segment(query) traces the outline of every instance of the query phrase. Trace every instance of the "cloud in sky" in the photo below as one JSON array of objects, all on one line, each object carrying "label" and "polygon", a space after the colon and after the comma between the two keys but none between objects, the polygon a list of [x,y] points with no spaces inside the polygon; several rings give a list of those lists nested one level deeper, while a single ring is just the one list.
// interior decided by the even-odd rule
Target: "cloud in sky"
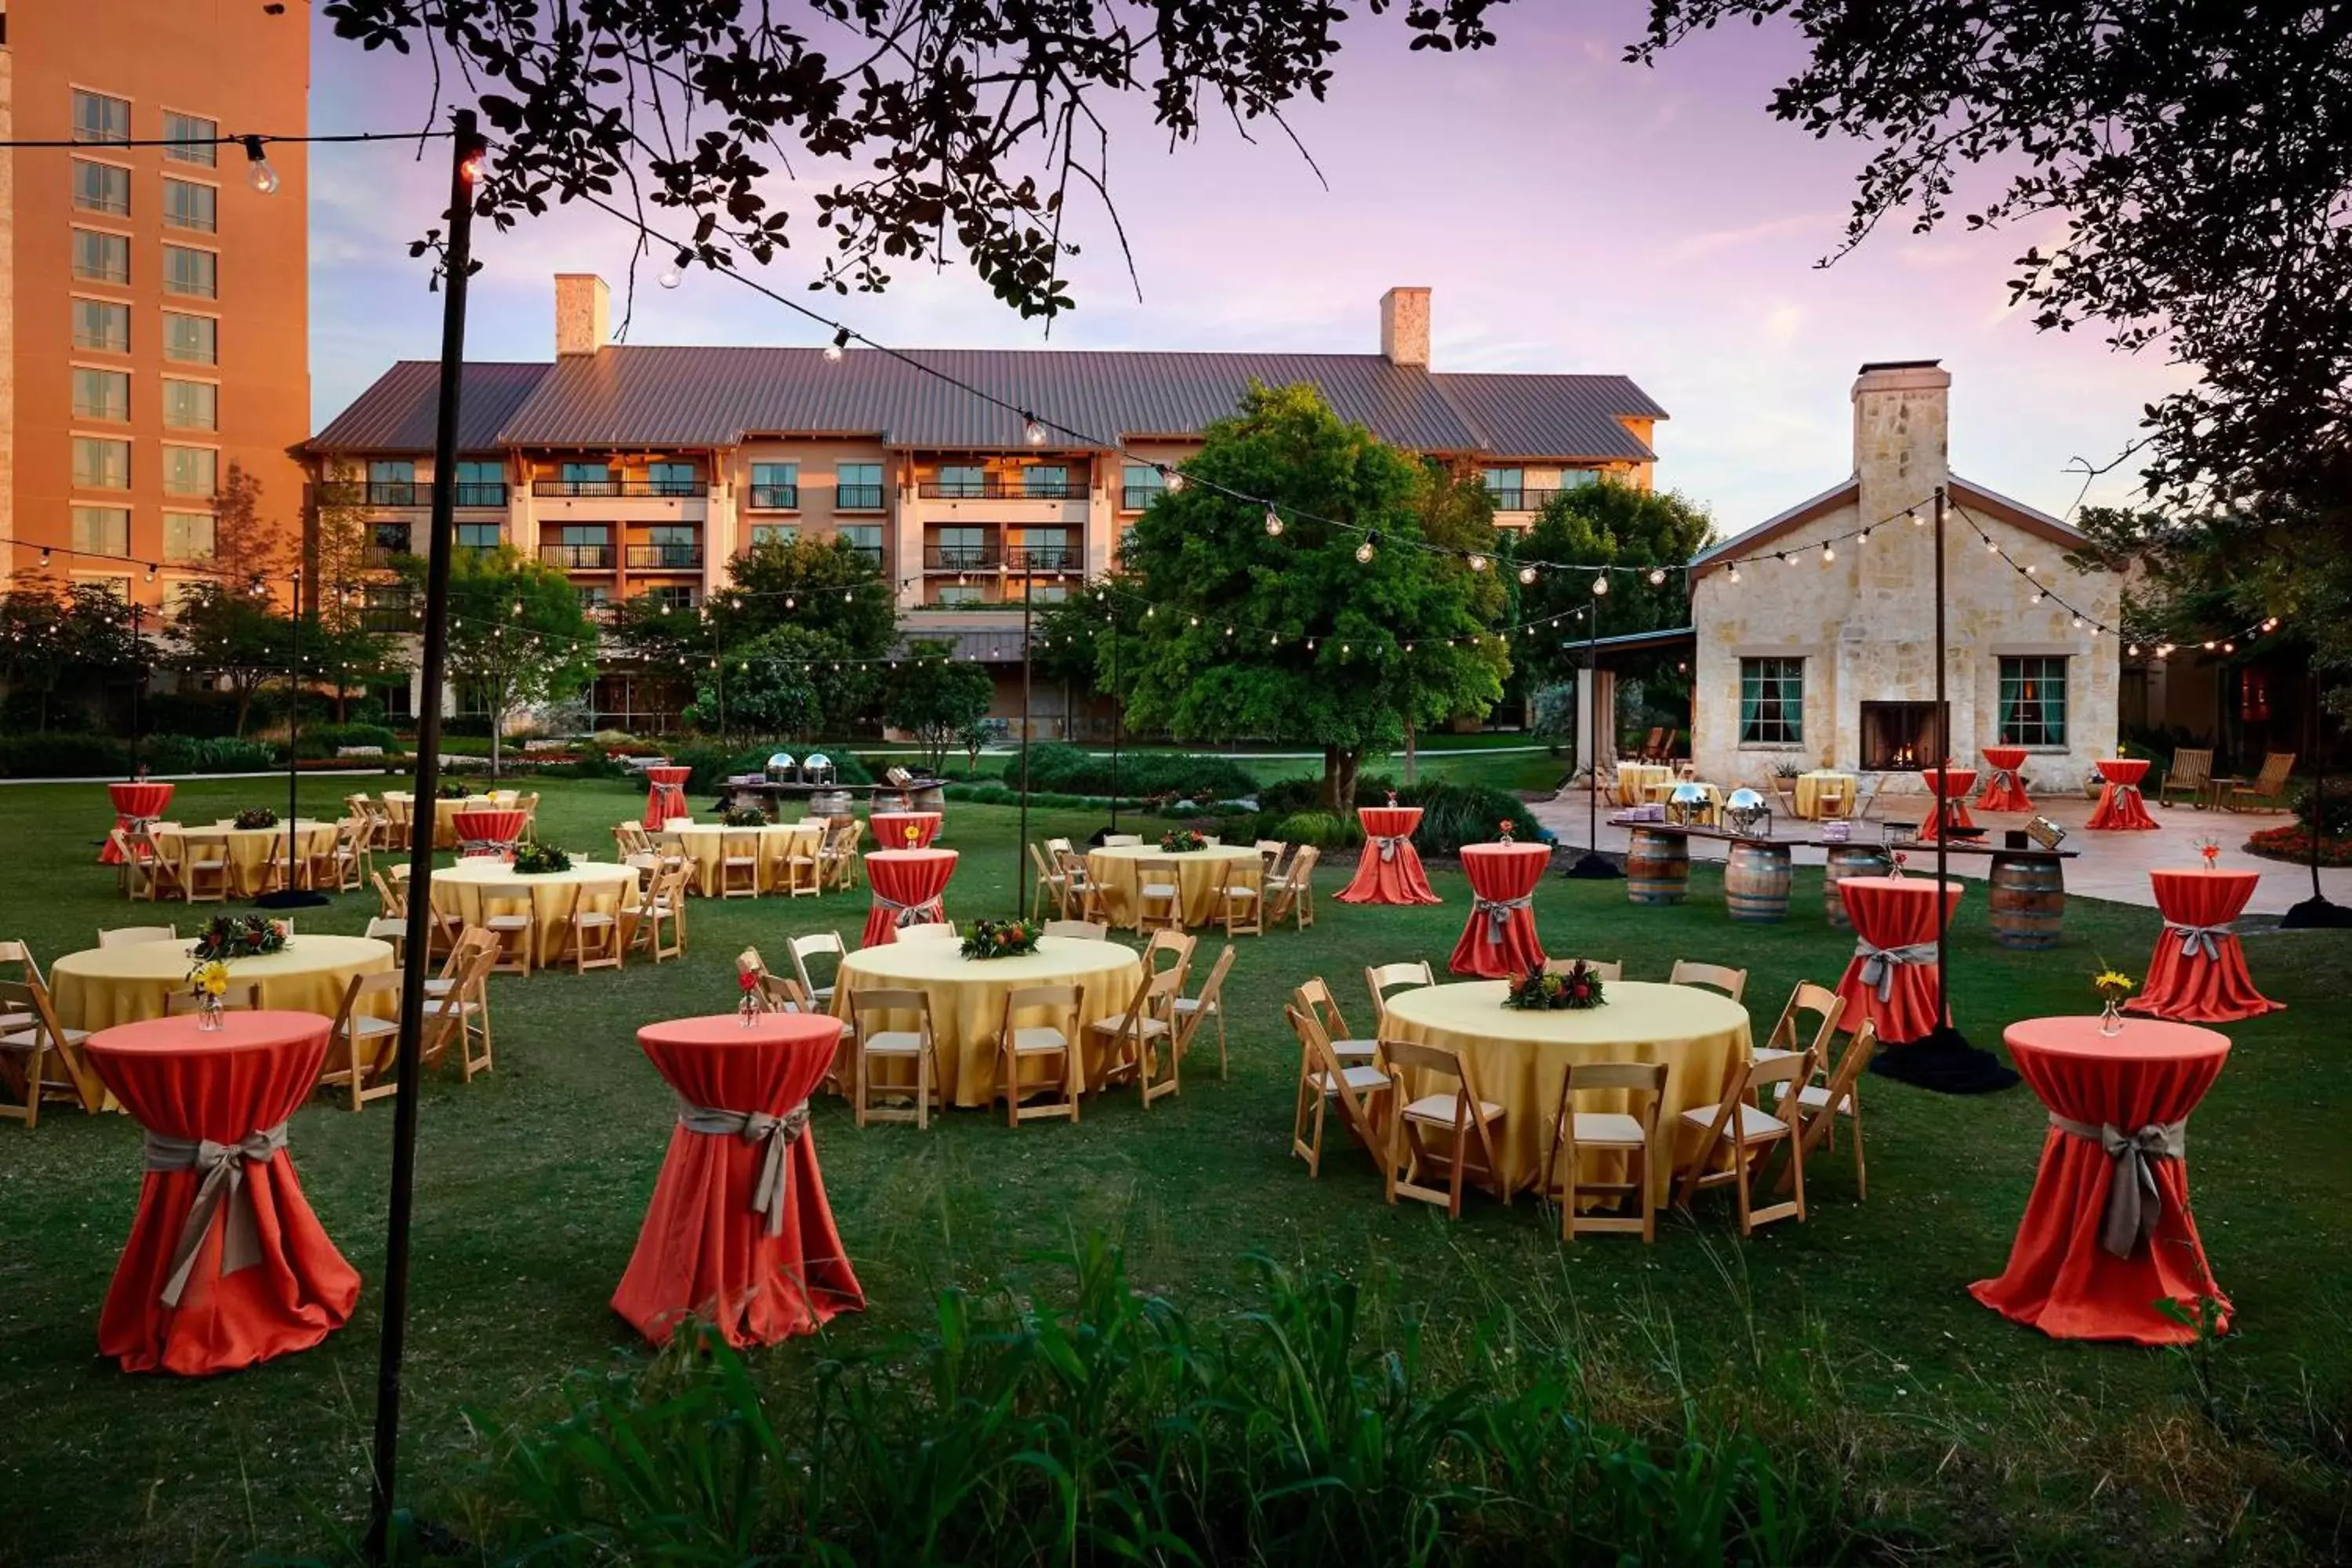
[{"label": "cloud in sky", "polygon": [[[1227,124],[1171,154],[1136,103],[1112,113],[1111,180],[1142,293],[1139,302],[1107,218],[1079,207],[1072,287],[1081,308],[1052,327],[1054,346],[1369,352],[1377,347],[1376,300],[1394,283],[1432,286],[1438,368],[1627,373],[1673,413],[1658,431],[1659,480],[1711,505],[1727,531],[1746,526],[1841,478],[1850,464],[1847,390],[1864,360],[1938,356],[1954,374],[1954,465],[2000,491],[2063,512],[2077,493],[2070,458],[2107,459],[2135,435],[2140,406],[2187,379],[2159,359],[2114,356],[2093,332],[2040,334],[2005,302],[2013,257],[2057,234],[1885,233],[1831,267],[1864,149],[1773,122],[1762,105],[1800,58],[1788,33],[1742,27],[1698,36],[1648,70],[1617,58],[1646,15],[1636,0],[1503,11],[1501,48],[1466,56],[1408,55],[1393,25],[1364,22],[1338,60],[1329,100],[1293,117],[1313,168],[1270,126],[1247,142]],[[316,149],[311,228],[314,415],[328,419],[394,360],[436,353],[439,304],[405,245],[436,222],[446,179],[438,153],[375,146]],[[632,236],[613,217],[577,207],[479,237],[468,346],[476,359],[544,359],[551,351],[552,272],[594,269],[621,284]],[[901,264],[887,294],[804,297],[880,341],[912,346],[1038,346],[1045,331],[1000,306],[967,269]],[[630,338],[638,342],[816,343],[819,329],[737,284],[697,273],[676,292],[654,286],[658,259],[640,268]],[[419,62],[367,53],[315,30],[313,128],[320,132],[419,124],[431,89]],[[799,240],[762,277],[799,299],[823,255],[805,202],[818,171],[776,185]],[[2131,481],[2121,472],[2094,487],[2092,500],[2124,499]]]}]

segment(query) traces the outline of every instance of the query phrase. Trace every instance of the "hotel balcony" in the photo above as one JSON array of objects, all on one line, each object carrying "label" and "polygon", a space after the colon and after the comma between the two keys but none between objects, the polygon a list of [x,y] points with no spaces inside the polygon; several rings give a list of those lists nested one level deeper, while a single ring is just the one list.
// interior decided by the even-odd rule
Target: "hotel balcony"
[{"label": "hotel balcony", "polygon": [[626,545],[625,558],[626,568],[633,573],[700,572],[703,563],[703,550],[699,542],[651,543],[633,542]]},{"label": "hotel balcony", "polygon": [[540,560],[543,564],[568,572],[609,572],[614,569],[614,551],[610,543],[542,543],[539,549]]},{"label": "hotel balcony", "polygon": [[926,574],[955,574],[992,573],[1003,570],[1016,574],[1080,572],[1084,567],[1083,550],[1069,546],[983,544],[927,545],[923,555]]},{"label": "hotel balcony", "polygon": [[796,485],[770,485],[755,484],[747,488],[747,509],[754,510],[797,510],[800,506],[800,487]]},{"label": "hotel balcony", "polygon": [[882,510],[885,504],[885,487],[880,484],[840,484],[835,487],[835,507],[836,510]]},{"label": "hotel balcony", "polygon": [[599,479],[534,479],[531,494],[541,499],[684,499],[706,497],[709,491],[708,481],[700,478],[683,479],[635,479],[611,478]]},{"label": "hotel balcony", "polygon": [[1539,510],[1555,496],[1561,492],[1556,488],[1538,489],[1528,488],[1490,489],[1488,492],[1493,499],[1497,513],[1534,512]]},{"label": "hotel balcony", "polygon": [[1120,489],[1119,510],[1124,512],[1139,512],[1148,509],[1159,497],[1166,492],[1166,486],[1156,485],[1123,485]]},{"label": "hotel balcony", "polygon": [[929,479],[918,481],[918,494],[925,500],[1019,500],[1061,501],[1086,499],[1086,484],[1068,479],[1040,480],[1008,475],[988,474],[975,477],[950,479]]},{"label": "hotel balcony", "polygon": [[[430,480],[329,481],[317,486],[317,497],[320,505],[363,506],[387,508],[428,508],[432,501],[432,486]],[[504,508],[508,503],[508,487],[503,481],[459,481],[454,485],[454,505],[459,509]]]}]

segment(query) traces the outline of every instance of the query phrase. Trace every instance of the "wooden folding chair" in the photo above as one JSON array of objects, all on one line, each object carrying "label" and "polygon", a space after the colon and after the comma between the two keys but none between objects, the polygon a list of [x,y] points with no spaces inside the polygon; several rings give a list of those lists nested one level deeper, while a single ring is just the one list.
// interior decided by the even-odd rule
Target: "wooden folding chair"
[{"label": "wooden folding chair", "polygon": [[1049,851],[1058,868],[1076,918],[1108,924],[1109,918],[1108,901],[1104,889],[1091,876],[1086,858],[1066,847],[1058,851]]},{"label": "wooden folding chair", "polygon": [[1221,952],[1201,990],[1193,996],[1176,995],[1171,1001],[1172,1017],[1177,1026],[1180,1054],[1188,1047],[1192,1037],[1208,1018],[1213,1017],[1217,1027],[1221,1080],[1229,1077],[1225,1022],[1225,1017],[1222,1005],[1222,985],[1236,957],[1236,949],[1229,942]]},{"label": "wooden folding chair", "polygon": [[1297,848],[1286,873],[1267,879],[1265,885],[1269,905],[1266,920],[1267,926],[1277,928],[1285,917],[1294,918],[1297,929],[1303,930],[1314,924],[1312,874],[1319,859],[1319,847],[1307,844]]},{"label": "wooden folding chair", "polygon": [[90,1032],[59,1026],[46,986],[31,977],[0,983],[0,1015],[26,1017],[30,1022],[0,1036],[0,1084],[14,1093],[21,1088],[21,1098],[12,1101],[0,1100],[0,1119],[22,1120],[29,1130],[37,1125],[40,1105],[46,1100],[71,1100],[93,1115],[105,1107],[107,1091],[81,1048]]},{"label": "wooden folding chair", "polygon": [[830,1010],[835,995],[836,986],[834,983],[819,984],[810,972],[806,962],[812,957],[829,956],[834,963],[836,982],[840,963],[845,960],[846,949],[842,938],[835,931],[824,931],[788,938],[788,950],[795,976],[816,1007],[821,1010]]},{"label": "wooden folding chair", "polygon": [[1147,970],[1125,1010],[1098,1019],[1087,1027],[1090,1034],[1102,1039],[1106,1083],[1133,1075],[1139,1086],[1143,1106],[1147,1109],[1158,1097],[1181,1092],[1181,1066],[1172,1048],[1172,1000],[1181,991],[1184,969],[1181,966],[1154,973]]},{"label": "wooden folding chair", "polygon": [[[628,930],[625,944],[631,950],[642,949],[657,963],[667,959],[685,956],[688,868],[680,865],[655,869],[651,880],[641,887],[635,907],[625,912]],[[665,924],[669,929],[667,942],[662,934]]]},{"label": "wooden folding chair", "polygon": [[1144,859],[1137,862],[1135,894],[1135,929],[1140,932],[1156,925],[1181,931],[1186,924],[1180,869],[1173,860]]},{"label": "wooden folding chair", "polygon": [[1338,1104],[1343,1126],[1377,1162],[1385,1145],[1376,1108],[1389,1105],[1393,1086],[1386,1071],[1369,1061],[1345,1066],[1334,1052],[1331,1040],[1315,1016],[1294,1005],[1284,1010],[1302,1047],[1294,1117],[1292,1153],[1308,1163],[1310,1177],[1318,1176],[1328,1107]]},{"label": "wooden folding chair", "polygon": [[591,907],[586,900],[590,890],[585,884],[573,884],[566,908],[564,949],[570,955],[575,974],[593,969],[610,968],[620,969],[625,966],[619,912]]},{"label": "wooden folding chair", "polygon": [[1198,938],[1188,932],[1160,930],[1152,933],[1141,954],[1141,962],[1147,973],[1157,973],[1164,968],[1173,967],[1181,975],[1189,971],[1189,965],[1197,949]]},{"label": "wooden folding chair", "polygon": [[1140,846],[1144,841],[1141,835],[1127,833],[1109,833],[1105,835],[1102,840],[1102,847],[1118,847]]},{"label": "wooden folding chair", "polygon": [[98,944],[101,949],[118,946],[176,940],[176,925],[101,928],[98,932]]},{"label": "wooden folding chair", "polygon": [[953,921],[934,921],[896,929],[896,940],[902,942],[930,941],[950,942],[960,940],[960,932]]},{"label": "wooden folding chair", "polygon": [[226,840],[216,836],[209,837],[184,831],[178,838],[181,847],[179,872],[184,899],[191,903],[205,901],[226,901],[231,891],[231,868]]},{"label": "wooden folding chair", "polygon": [[[1078,1020],[1082,1015],[1083,987],[1075,984],[1016,987],[1006,994],[998,1034],[998,1089],[1005,1100],[1008,1128],[1016,1128],[1022,1121],[1066,1116],[1074,1124],[1080,1119],[1079,1092],[1083,1072],[1077,1057]],[[1058,1063],[1057,1077],[1024,1082],[1020,1072],[1024,1063]],[[1060,1099],[1025,1105],[1021,1098],[1024,1089],[1057,1086]],[[1051,1015],[1051,1023],[1021,1025],[1018,1018],[1042,1011]]]},{"label": "wooden folding chair", "polygon": [[1294,989],[1293,1005],[1309,1016],[1324,1033],[1337,1059],[1345,1066],[1370,1062],[1377,1056],[1379,1043],[1377,1037],[1357,1037],[1349,1028],[1326,983],[1319,977],[1310,977]]},{"label": "wooden folding chair", "polygon": [[[1800,1100],[1794,1093],[1782,1095],[1778,1110],[1767,1112],[1752,1103],[1769,1084],[1801,1087],[1810,1077],[1813,1056],[1808,1051],[1795,1058],[1748,1064],[1738,1077],[1731,1092],[1718,1104],[1685,1110],[1677,1120],[1677,1130],[1688,1128],[1703,1134],[1696,1158],[1685,1175],[1675,1201],[1687,1209],[1700,1190],[1727,1184],[1735,1186],[1740,1234],[1749,1236],[1757,1226],[1787,1217],[1806,1218]],[[1756,1208],[1752,1201],[1757,1174],[1775,1146],[1786,1148],[1789,1165],[1783,1187],[1793,1194],[1789,1199]],[[1710,1170],[1718,1151],[1728,1151],[1729,1170]]]},{"label": "wooden folding chair", "polygon": [[[850,999],[853,1029],[852,1096],[856,1126],[862,1128],[876,1121],[911,1122],[924,1130],[939,1096],[936,1076],[936,1047],[928,994],[919,988],[874,988],[856,992]],[[877,1060],[913,1064],[913,1084],[891,1083],[878,1086],[885,1094],[913,1093],[913,1107],[907,1110],[874,1109],[869,1100],[877,1086],[872,1068]],[[882,1027],[883,1015],[911,1012],[917,1017],[912,1030]],[[809,1007],[803,992],[802,1011]]]},{"label": "wooden folding chair", "polygon": [[1048,862],[1045,853],[1038,845],[1033,843],[1025,847],[1034,872],[1030,908],[1030,919],[1041,918],[1049,901],[1057,917],[1066,917],[1069,907],[1069,889],[1066,876]]},{"label": "wooden folding chair", "polygon": [[[1839,1121],[1849,1121],[1858,1201],[1866,1199],[1866,1173],[1859,1083],[1876,1047],[1874,1023],[1866,1018],[1852,1036],[1833,1068],[1823,1075],[1819,1071],[1820,1058],[1816,1058],[1816,1075],[1825,1081],[1804,1083],[1797,1089],[1805,1152],[1810,1154],[1824,1144],[1834,1152]],[[1789,1179],[1784,1173],[1781,1190],[1785,1190]]]},{"label": "wooden folding chair", "polygon": [[[341,1087],[348,1091],[349,1108],[356,1113],[366,1102],[397,1092],[393,1078],[397,1058],[398,1018],[403,976],[398,970],[352,977],[331,1028],[328,1055],[318,1082],[321,1087]],[[388,999],[392,1016],[377,1016],[369,1005]]]},{"label": "wooden folding chair", "polygon": [[[1755,1062],[1769,1063],[1810,1054],[1818,1061],[1826,1061],[1845,1002],[1839,992],[1802,980],[1796,986],[1768,1037],[1766,1044],[1751,1052]],[[1810,1013],[1819,1017],[1809,1040],[1800,1038],[1803,1029],[1803,1016]]]},{"label": "wooden folding chair", "polygon": [[1585,959],[1554,957],[1546,959],[1543,967],[1544,973],[1564,975],[1572,973],[1577,964],[1581,963],[1605,983],[1615,983],[1622,979],[1622,961],[1602,961]]},{"label": "wooden folding chair", "polygon": [[[492,972],[529,975],[537,967],[539,938],[533,897],[528,886],[501,896],[487,886],[479,893],[484,914],[479,929],[494,941]],[[458,950],[453,944],[452,956]]]},{"label": "wooden folding chair", "polygon": [[2214,781],[2215,792],[2222,805],[2233,812],[2278,811],[2288,810],[2287,797],[2295,752],[2268,752],[2256,780],[2225,779]]},{"label": "wooden folding chair", "polygon": [[2170,766],[2165,773],[2158,793],[2158,804],[2169,806],[2176,794],[2183,795],[2194,808],[2202,809],[2207,804],[2211,786],[2212,750],[2176,748]]},{"label": "wooden folding chair", "polygon": [[[13,963],[19,966],[18,979],[45,986],[46,980],[28,944],[16,941],[0,941],[0,963]],[[28,1027],[36,1021],[30,1010],[0,1010],[0,1036]]]},{"label": "wooden folding chair", "polygon": [[1223,867],[1216,890],[1212,920],[1222,921],[1229,942],[1236,934],[1265,934],[1265,871],[1263,862],[1229,861]]},{"label": "wooden folding chair", "polygon": [[[1389,1038],[1380,1042],[1397,1111],[1391,1117],[1384,1162],[1386,1196],[1392,1206],[1402,1195],[1445,1206],[1450,1217],[1459,1218],[1465,1179],[1475,1170],[1507,1206],[1511,1194],[1502,1178],[1493,1134],[1504,1119],[1505,1107],[1480,1098],[1468,1059],[1446,1047]],[[1412,1098],[1406,1088],[1405,1072],[1419,1069],[1453,1081],[1454,1089]],[[1423,1166],[1442,1163],[1448,1170],[1448,1184],[1443,1188],[1423,1185],[1418,1179]],[[1430,1134],[1444,1131],[1445,1147],[1442,1156],[1432,1145]],[[1478,1157],[1475,1165],[1469,1157],[1475,1145]]]},{"label": "wooden folding chair", "polygon": [[722,900],[740,897],[755,898],[759,896],[760,834],[751,830],[728,829],[720,833],[718,894]]},{"label": "wooden folding chair", "polygon": [[[1653,1179],[1658,1122],[1667,1075],[1664,1063],[1610,1062],[1570,1064],[1563,1076],[1551,1146],[1545,1169],[1544,1191],[1559,1194],[1562,1240],[1572,1241],[1577,1234],[1635,1233],[1648,1245],[1655,1240],[1655,1190]],[[1610,1183],[1582,1180],[1579,1156],[1585,1152],[1619,1153],[1627,1160],[1627,1181]],[[1582,1194],[1608,1194],[1635,1199],[1638,1211],[1634,1215],[1590,1216],[1580,1212]],[[1584,1091],[1625,1093],[1634,1105],[1631,1111],[1577,1110],[1576,1095]]]},{"label": "wooden folding chair", "polygon": [[1055,919],[1044,921],[1043,934],[1049,937],[1075,940],[1108,940],[1110,927],[1099,921],[1068,919]]},{"label": "wooden folding chair", "polygon": [[1254,846],[1261,857],[1265,878],[1270,881],[1277,879],[1284,875],[1294,847],[1284,840],[1258,839]]},{"label": "wooden folding chair", "polygon": [[1392,987],[1427,986],[1434,984],[1433,973],[1426,961],[1406,961],[1365,968],[1365,981],[1374,1013],[1376,1037],[1386,1033],[1387,992]]},{"label": "wooden folding chair", "polygon": [[1719,990],[1735,1002],[1741,1002],[1748,972],[1709,963],[1676,959],[1670,973],[1669,984],[1704,986]]}]

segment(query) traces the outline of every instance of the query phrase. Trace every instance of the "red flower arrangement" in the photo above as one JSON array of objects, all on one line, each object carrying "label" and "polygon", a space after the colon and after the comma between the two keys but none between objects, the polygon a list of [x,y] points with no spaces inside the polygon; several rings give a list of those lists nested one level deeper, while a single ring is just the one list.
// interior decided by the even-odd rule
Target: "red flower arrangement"
[{"label": "red flower arrangement", "polygon": [[1522,1010],[1584,1010],[1602,1005],[1605,1000],[1603,979],[1597,969],[1579,959],[1566,973],[1552,973],[1538,965],[1509,982],[1503,1003],[1506,1007]]}]

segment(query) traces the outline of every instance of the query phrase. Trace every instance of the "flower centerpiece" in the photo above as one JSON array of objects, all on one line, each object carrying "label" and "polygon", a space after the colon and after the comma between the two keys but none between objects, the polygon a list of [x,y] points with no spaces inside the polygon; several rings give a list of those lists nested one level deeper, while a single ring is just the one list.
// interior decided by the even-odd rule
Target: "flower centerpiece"
[{"label": "flower centerpiece", "polygon": [[279,819],[275,811],[268,807],[253,807],[239,811],[233,819],[233,826],[238,829],[253,830],[272,828],[278,825]]},{"label": "flower centerpiece", "polygon": [[1506,846],[1512,845],[1515,837],[1515,823],[1507,817],[1498,824],[1498,842]]},{"label": "flower centerpiece", "polygon": [[1603,981],[1598,970],[1580,959],[1565,973],[1552,973],[1538,965],[1509,982],[1503,1003],[1506,1007],[1523,1010],[1582,1010],[1601,1005],[1605,1001]]},{"label": "flower centerpiece", "polygon": [[719,813],[719,820],[722,826],[732,828],[760,828],[767,824],[766,815],[755,806],[731,806]]},{"label": "flower centerpiece", "polygon": [[473,792],[465,784],[443,782],[436,786],[436,798],[441,800],[464,800],[471,797]]},{"label": "flower centerpiece", "polygon": [[1171,829],[1161,836],[1158,845],[1162,851],[1171,853],[1187,853],[1205,850],[1208,841],[1198,832],[1191,828],[1180,827]]},{"label": "flower centerpiece", "polygon": [[223,1026],[224,998],[229,984],[229,970],[226,963],[218,959],[211,959],[195,965],[190,972],[191,989],[198,1004],[197,1029],[206,1032],[218,1031]]},{"label": "flower centerpiece", "polygon": [[2208,871],[2218,869],[2218,860],[2221,847],[2218,839],[2210,835],[2199,837],[2194,842]]},{"label": "flower centerpiece", "polygon": [[1024,919],[1015,918],[1004,920],[982,919],[975,921],[960,946],[963,957],[978,960],[1018,956],[1035,952],[1043,934],[1043,925]]},{"label": "flower centerpiece", "polygon": [[189,953],[199,967],[211,963],[261,956],[278,952],[289,946],[287,924],[257,915],[236,916],[222,915],[214,917],[198,934]]},{"label": "flower centerpiece", "polygon": [[908,823],[903,830],[903,837],[906,847],[913,849],[921,847],[921,829],[919,824]]},{"label": "flower centerpiece", "polygon": [[520,875],[541,875],[564,872],[572,868],[572,861],[568,852],[559,845],[545,840],[519,844],[515,848],[512,862],[514,871]]},{"label": "flower centerpiece", "polygon": [[2104,1036],[2118,1035],[2122,1027],[2121,1004],[2135,987],[2136,983],[2126,973],[2104,965],[2093,977],[2092,985],[2104,1003],[2100,1021],[2100,1033]]},{"label": "flower centerpiece", "polygon": [[740,998],[738,1013],[740,1025],[747,1028],[755,1026],[765,1010],[766,1003],[762,988],[762,977],[759,971],[747,968],[738,971]]}]

